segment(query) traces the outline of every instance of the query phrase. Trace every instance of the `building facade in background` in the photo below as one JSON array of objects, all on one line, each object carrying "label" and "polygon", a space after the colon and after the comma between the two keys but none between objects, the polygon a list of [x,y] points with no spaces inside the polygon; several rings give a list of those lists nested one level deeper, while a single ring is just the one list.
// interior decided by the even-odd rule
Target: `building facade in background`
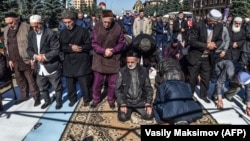
[{"label": "building facade in background", "polygon": [[219,10],[223,13],[224,13],[226,8],[228,7],[229,9],[232,5],[232,0],[191,0],[191,8],[190,12],[191,10],[195,16],[199,16],[203,17],[206,16],[209,11],[210,10],[214,8]]},{"label": "building facade in background", "polygon": [[81,5],[87,4],[85,5],[88,7],[92,7],[92,5],[96,5],[97,1],[98,0],[73,0],[73,7],[76,9],[80,9]]}]

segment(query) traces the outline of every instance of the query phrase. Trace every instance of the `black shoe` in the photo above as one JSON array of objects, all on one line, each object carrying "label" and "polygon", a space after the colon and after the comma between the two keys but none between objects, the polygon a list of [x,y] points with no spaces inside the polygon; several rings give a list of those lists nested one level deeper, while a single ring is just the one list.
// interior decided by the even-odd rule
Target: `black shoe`
[{"label": "black shoe", "polygon": [[35,107],[41,104],[40,100],[35,100],[34,107]]},{"label": "black shoe", "polygon": [[93,103],[90,105],[90,108],[96,108],[98,104],[98,103],[91,102]]},{"label": "black shoe", "polygon": [[115,109],[115,103],[109,103],[109,105],[111,109]]},{"label": "black shoe", "polygon": [[200,97],[200,99],[201,99],[207,103],[210,103],[210,100],[206,97]]},{"label": "black shoe", "polygon": [[58,102],[55,107],[57,109],[61,109],[62,107],[62,103],[58,104]]},{"label": "black shoe", "polygon": [[90,102],[84,102],[83,106],[86,107],[90,105]]},{"label": "black shoe", "polygon": [[23,102],[28,100],[28,98],[24,99],[20,99],[15,102],[15,105],[17,105]]},{"label": "black shoe", "polygon": [[44,103],[41,107],[41,109],[43,109],[47,108],[50,104],[50,102],[48,102]]},{"label": "black shoe", "polygon": [[68,104],[69,107],[73,107],[76,102],[77,101],[73,101]]},{"label": "black shoe", "polygon": [[218,96],[214,96],[214,95],[210,98],[214,101],[217,101],[218,100]]}]

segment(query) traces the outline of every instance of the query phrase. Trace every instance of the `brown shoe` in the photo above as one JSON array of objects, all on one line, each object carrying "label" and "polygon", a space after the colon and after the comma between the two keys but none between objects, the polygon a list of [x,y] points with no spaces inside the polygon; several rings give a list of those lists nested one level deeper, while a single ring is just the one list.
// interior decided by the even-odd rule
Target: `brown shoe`
[{"label": "brown shoe", "polygon": [[86,107],[90,105],[90,102],[84,102],[83,106]]},{"label": "brown shoe", "polygon": [[35,107],[41,104],[40,100],[35,100],[34,107]]}]

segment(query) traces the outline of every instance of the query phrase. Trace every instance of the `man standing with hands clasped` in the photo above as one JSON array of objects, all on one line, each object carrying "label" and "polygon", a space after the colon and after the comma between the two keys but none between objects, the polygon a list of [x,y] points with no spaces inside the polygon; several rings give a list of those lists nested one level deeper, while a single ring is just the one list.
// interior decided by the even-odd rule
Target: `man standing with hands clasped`
[{"label": "man standing with hands clasped", "polygon": [[104,80],[105,78],[108,85],[107,90],[107,100],[111,109],[115,109],[115,90],[117,78],[121,63],[121,51],[125,43],[125,40],[122,28],[121,27],[117,22],[114,22],[113,16],[114,16],[112,11],[110,10],[103,10],[102,15],[102,22],[98,22],[93,29],[92,40],[93,54],[93,58],[92,69],[94,72],[93,95],[93,102],[91,105],[92,108],[95,108],[101,101],[101,92]]},{"label": "man standing with hands clasped", "polygon": [[189,77],[188,75],[188,80],[191,86],[192,93],[194,93],[197,82],[198,75],[200,75],[201,79],[200,86],[200,98],[206,102],[206,103],[210,103],[210,101],[207,97],[209,85],[210,75],[211,63],[211,59],[213,59],[213,55],[214,51],[217,47],[219,47],[222,42],[222,37],[223,25],[217,21],[221,20],[222,16],[221,12],[215,9],[211,9],[213,10],[210,10],[207,16],[206,20],[196,23],[191,30],[189,39],[190,45],[189,52],[187,56],[187,60],[189,64],[188,67]]},{"label": "man standing with hands clasped", "polygon": [[90,53],[91,48],[89,32],[85,29],[75,24],[76,18],[76,13],[73,13],[75,12],[70,10],[66,10],[62,12],[62,20],[66,27],[65,29],[61,31],[60,36],[60,42],[62,50],[64,54],[63,67],[63,74],[66,78],[66,84],[68,91],[68,97],[70,102],[69,105],[71,108],[76,103],[78,98],[77,95],[76,85],[78,81],[79,83],[84,103],[84,106],[88,106],[90,102],[92,99],[92,93],[91,89],[92,81],[91,60]]},{"label": "man standing with hands clasped", "polygon": [[55,91],[56,99],[56,109],[60,109],[62,106],[62,93],[61,70],[62,67],[59,56],[60,49],[60,45],[59,40],[56,34],[50,29],[45,26],[40,15],[32,15],[30,18],[30,24],[33,29],[33,31],[29,32],[28,41],[29,39],[28,46],[28,50],[27,48],[28,53],[35,63],[35,67],[37,78],[37,84],[39,88],[40,92],[43,95],[45,103],[40,107],[43,109],[47,107],[51,104],[51,101],[49,93],[49,87],[50,83],[53,91]]},{"label": "man standing with hands clasped", "polygon": [[19,87],[21,92],[21,96],[15,103],[16,105],[21,103],[29,99],[29,92],[31,92],[35,102],[34,101],[34,106],[36,106],[40,105],[40,95],[38,86],[37,86],[35,78],[33,74],[34,74],[34,63],[30,57],[27,52],[28,45],[28,41],[27,37],[30,30],[30,25],[24,22],[21,22],[18,15],[12,12],[5,14],[5,22],[7,26],[4,29],[4,46],[6,47],[7,53],[8,58],[7,56],[9,66],[12,71],[14,70],[17,84]]}]

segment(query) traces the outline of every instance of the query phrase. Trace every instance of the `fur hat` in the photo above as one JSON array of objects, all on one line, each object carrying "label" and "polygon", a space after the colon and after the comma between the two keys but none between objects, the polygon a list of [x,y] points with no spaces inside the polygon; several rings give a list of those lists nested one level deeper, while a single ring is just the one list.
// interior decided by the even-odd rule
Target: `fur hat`
[{"label": "fur hat", "polygon": [[18,18],[18,15],[17,14],[13,12],[10,12],[5,14],[5,18]]},{"label": "fur hat", "polygon": [[207,17],[208,18],[213,21],[218,21],[222,19],[222,13],[216,9],[211,9],[208,14]]},{"label": "fur hat", "polygon": [[30,22],[33,22],[38,23],[42,22],[42,19],[40,15],[32,15],[30,18]]},{"label": "fur hat", "polygon": [[108,17],[114,17],[114,15],[112,11],[110,10],[103,10],[102,12],[102,16],[103,18]]},{"label": "fur hat", "polygon": [[65,10],[63,10],[61,14],[62,15],[61,18],[64,19],[71,19],[75,20],[77,16],[77,15],[74,11],[67,9]]}]

